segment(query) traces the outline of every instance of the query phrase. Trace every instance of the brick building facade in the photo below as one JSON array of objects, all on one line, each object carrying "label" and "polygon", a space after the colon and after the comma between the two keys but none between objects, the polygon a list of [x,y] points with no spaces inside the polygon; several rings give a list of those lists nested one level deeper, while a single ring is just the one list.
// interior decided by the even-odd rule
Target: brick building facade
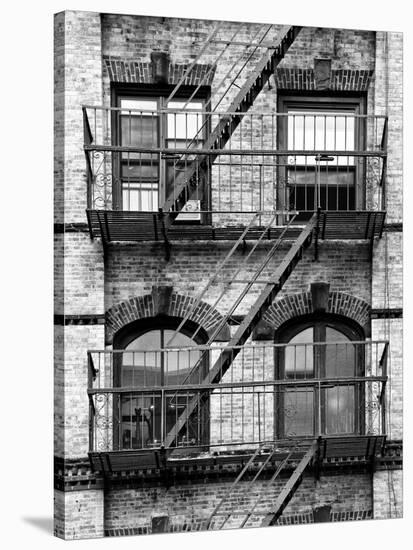
[{"label": "brick building facade", "polygon": [[[55,535],[70,539],[214,528],[248,526],[303,523],[402,516],[402,36],[398,33],[237,23],[110,14],[67,11],[55,15]],[[150,351],[164,346],[175,331],[184,336],[174,352]]]}]

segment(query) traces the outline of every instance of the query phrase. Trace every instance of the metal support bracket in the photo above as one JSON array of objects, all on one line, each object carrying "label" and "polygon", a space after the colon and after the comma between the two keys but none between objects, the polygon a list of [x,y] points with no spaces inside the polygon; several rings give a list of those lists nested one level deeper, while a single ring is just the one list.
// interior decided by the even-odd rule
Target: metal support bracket
[{"label": "metal support bracket", "polygon": [[[107,241],[106,239],[100,214],[100,212],[98,212],[98,221],[102,238],[103,254],[104,258],[106,258],[107,254]],[[106,225],[107,227],[107,220],[105,217]]]},{"label": "metal support bracket", "polygon": [[164,217],[166,216],[165,215],[161,208],[159,211],[159,217],[161,225],[161,229],[163,237],[165,249],[165,260],[168,261],[170,260],[171,252],[171,244],[168,238],[168,236]]},{"label": "metal support bracket", "polygon": [[320,479],[321,464],[322,460],[321,455],[321,448],[322,440],[320,435],[317,440],[317,447],[314,459],[314,476],[317,481]]},{"label": "metal support bracket", "polygon": [[374,239],[375,233],[376,219],[376,215],[375,215],[373,220],[373,224],[372,228],[371,233],[369,248],[369,262],[372,262],[373,258]]},{"label": "metal support bracket", "polygon": [[313,260],[314,262],[318,261],[318,244],[320,229],[321,208],[319,206],[317,209],[317,218],[316,225],[314,229],[315,240],[314,243],[314,256]]}]

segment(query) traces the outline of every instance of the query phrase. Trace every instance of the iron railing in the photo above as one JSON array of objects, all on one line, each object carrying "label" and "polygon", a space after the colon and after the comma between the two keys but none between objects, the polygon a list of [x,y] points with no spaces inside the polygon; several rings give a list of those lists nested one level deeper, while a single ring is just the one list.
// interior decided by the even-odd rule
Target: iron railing
[{"label": "iron railing", "polygon": [[[324,211],[375,210],[383,208],[387,141],[387,117],[381,116],[315,112],[295,113],[235,113],[180,109],[148,110],[83,106],[84,144],[87,163],[89,209],[144,211],[157,212],[167,198],[175,200],[176,182],[186,178],[191,180],[191,190],[184,211],[195,220],[200,218],[198,212],[249,212],[289,209],[301,211],[315,211],[319,205]],[[206,146],[211,129],[220,127],[231,135],[222,148]]]},{"label": "iron railing", "polygon": [[247,447],[278,439],[311,437],[319,435],[365,434],[384,435],[386,431],[385,389],[387,378],[387,361],[388,343],[384,341],[364,341],[302,344],[277,344],[249,345],[231,349],[234,358],[230,370],[210,381],[207,370],[217,360],[224,346],[135,351],[88,351],[90,419],[90,450],[96,452],[156,448],[161,448],[190,403],[197,402],[174,440],[174,446],[222,450]]}]

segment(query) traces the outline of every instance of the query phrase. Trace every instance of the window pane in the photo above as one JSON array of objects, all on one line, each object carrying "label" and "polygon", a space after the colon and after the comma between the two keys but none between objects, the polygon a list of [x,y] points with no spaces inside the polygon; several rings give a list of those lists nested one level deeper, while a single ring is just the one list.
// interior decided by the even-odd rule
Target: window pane
[{"label": "window pane", "polygon": [[141,180],[149,179],[158,180],[159,178],[159,167],[157,163],[145,160],[141,162],[133,161],[122,161],[122,175],[123,179],[131,178]]},{"label": "window pane", "polygon": [[[291,150],[325,150],[350,151],[355,149],[355,118],[350,115],[345,116],[338,111],[322,111],[310,114],[304,111],[292,110],[288,110],[288,148]],[[291,157],[290,155],[289,160],[290,164],[315,166],[316,162],[314,155]],[[325,167],[329,165],[350,166],[354,166],[354,157],[341,156],[336,157],[334,161],[320,163],[321,166]]]},{"label": "window pane", "polygon": [[146,211],[153,212],[158,210],[158,185],[156,184],[144,183],[142,184],[131,182],[132,183],[124,182],[122,184],[122,198],[123,210],[128,211]]},{"label": "window pane", "polygon": [[313,355],[313,330],[312,326],[300,332],[291,339],[285,349],[285,377],[294,379],[301,378],[308,378],[313,377],[314,372]]},{"label": "window pane", "polygon": [[[202,132],[200,131],[202,127],[202,113],[185,113],[170,113],[167,117],[168,122],[167,123],[168,129],[167,136],[169,140],[180,140],[189,141],[196,137],[198,139],[202,138]],[[173,110],[182,110],[186,102],[184,101],[170,101],[167,107]],[[184,110],[193,111],[202,109],[202,102],[195,102],[193,101],[188,103]],[[169,141],[170,145],[172,145],[174,141]]]},{"label": "window pane", "polygon": [[[189,373],[197,364],[201,356],[201,352],[194,350],[184,350],[180,352],[169,352],[166,354],[165,371],[165,375],[166,383],[171,385],[178,384],[185,380]],[[190,338],[184,334],[178,333],[173,337],[175,331],[171,330],[165,330],[165,346],[171,348],[188,348],[196,346],[196,343]]]},{"label": "window pane", "polygon": [[312,389],[287,389],[284,394],[284,431],[286,436],[303,435],[309,435],[313,434],[314,406],[314,393]]},{"label": "window pane", "polygon": [[158,117],[139,114],[121,115],[121,145],[124,146],[145,147],[150,148],[158,146]]},{"label": "window pane", "polygon": [[142,448],[159,444],[161,402],[160,398],[155,396],[137,397],[121,396],[121,415],[119,429],[120,446],[125,449],[130,448]]},{"label": "window pane", "polygon": [[[197,350],[169,351],[164,353],[151,351],[162,348],[193,348],[197,346],[193,340],[184,334],[178,332],[171,342],[171,339],[175,332],[174,330],[162,329],[147,332],[133,340],[125,349],[135,353],[124,353],[123,357],[122,382],[126,385],[138,385],[138,381],[144,381],[146,386],[160,384],[160,375],[163,368],[165,385],[176,385],[183,381],[191,370],[197,365],[201,356],[201,352]],[[204,373],[200,369],[200,377]]]},{"label": "window pane", "polygon": [[125,110],[134,109],[145,110],[156,111],[158,107],[156,100],[147,99],[127,98],[120,98],[120,107]]},{"label": "window pane", "polygon": [[[353,169],[346,170],[342,168],[339,172],[336,168],[331,169],[323,169],[320,173],[320,185],[324,186],[328,185],[341,186],[347,186],[352,187],[354,184],[354,173]],[[291,169],[290,172],[289,183],[293,185],[316,185],[316,170],[312,167],[307,170],[302,168],[297,170]]]},{"label": "window pane", "polygon": [[354,416],[355,412],[355,390],[354,386],[339,386],[332,388],[325,389],[326,401],[326,434],[354,433],[355,428],[355,420]]},{"label": "window pane", "polygon": [[[337,344],[330,344],[326,345],[325,363],[325,375],[327,378],[338,377],[350,377],[355,375],[355,346],[352,345],[350,340],[341,332],[331,327],[327,326],[326,329],[326,342],[340,342]],[[343,345],[339,343],[343,341]]]},{"label": "window pane", "polygon": [[161,382],[161,352],[147,351],[143,353],[146,350],[155,350],[161,348],[161,333],[158,329],[146,333],[140,336],[128,344],[125,349],[132,352],[123,354],[122,377],[122,385],[127,386],[144,386],[159,385]]}]

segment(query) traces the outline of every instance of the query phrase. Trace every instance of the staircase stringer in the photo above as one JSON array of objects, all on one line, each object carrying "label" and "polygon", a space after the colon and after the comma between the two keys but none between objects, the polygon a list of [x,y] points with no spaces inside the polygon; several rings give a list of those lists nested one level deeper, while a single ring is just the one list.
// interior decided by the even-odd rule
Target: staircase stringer
[{"label": "staircase stringer", "polygon": [[[251,107],[255,99],[268,81],[275,69],[282,60],[301,29],[299,26],[283,27],[280,34],[283,36],[274,44],[273,53],[267,51],[261,58],[253,72],[242,87],[228,109],[228,116],[220,120],[205,144],[205,149],[222,149],[229,140],[242,119],[242,115]],[[202,155],[198,166],[195,162],[174,180],[174,188],[171,194],[166,200],[161,210],[168,215],[166,221],[168,228],[187,202],[198,188],[197,175],[198,170],[206,167],[207,163],[215,160],[219,154]],[[188,152],[193,154],[193,150]],[[233,113],[241,113],[239,115]]]},{"label": "staircase stringer", "polygon": [[[245,283],[246,287],[242,291],[230,309],[215,327],[213,331],[205,345],[208,346],[212,344],[217,336],[226,325],[229,319],[250,289],[256,283],[259,276],[271,260],[295,218],[294,215],[284,228],[276,241],[272,246],[267,255],[257,270],[253,278]],[[270,230],[273,223],[277,216],[275,212],[265,228],[261,230],[261,234],[254,244],[251,250],[238,266],[230,281],[228,281],[212,305],[210,310],[203,318],[204,325],[208,321],[213,313],[217,308],[220,301],[234,282],[239,274],[246,265],[254,253],[258,246],[264,239]],[[174,339],[192,315],[199,303],[226,263],[230,256],[227,256],[217,269],[199,296],[195,301],[167,343],[167,347],[172,343]],[[240,237],[230,253],[231,255],[241,242],[245,242],[249,228],[252,227],[252,221]],[[200,324],[190,336],[193,340],[202,328]],[[253,222],[258,218],[259,214],[254,214]],[[192,370],[196,370],[197,366],[196,364]]]},{"label": "staircase stringer", "polygon": [[238,475],[226,492],[223,497],[214,508],[207,521],[206,528],[208,530],[212,520],[222,505],[229,496],[240,481],[253,463],[258,455],[262,451],[260,444],[243,467]]},{"label": "staircase stringer", "polygon": [[309,465],[313,458],[318,448],[318,440],[314,440],[310,447],[301,460],[291,475],[278,497],[273,510],[264,518],[261,524],[262,527],[274,525],[282,514],[285,508],[293,496],[302,481],[302,477],[305,470]]},{"label": "staircase stringer", "polygon": [[[274,300],[303,254],[304,249],[310,245],[314,229],[317,222],[317,215],[314,214],[291,247],[275,272],[273,282],[266,284],[260,295],[252,306],[235,333],[214,364],[201,384],[214,384],[219,382],[227,371],[254,329]],[[200,402],[197,396],[190,399],[186,409],[182,412],[177,421],[165,438],[164,447],[170,447],[185,424]]]},{"label": "staircase stringer", "polygon": [[272,486],[275,481],[288,463],[293,454],[297,449],[300,443],[297,443],[294,448],[290,450],[284,460],[282,460],[269,480],[266,486],[262,487],[255,502],[241,523],[239,528],[243,528],[249,519],[253,514],[256,508],[259,504],[265,488]]},{"label": "staircase stringer", "polygon": [[[273,445],[272,448],[267,457],[261,464],[257,471],[250,482],[246,486],[246,491],[243,492],[248,492],[277,451],[276,445]],[[211,515],[207,525],[207,529],[210,526],[212,518],[216,514],[218,510],[227,499],[230,494],[226,494],[222,499],[219,504]],[[218,529],[222,529],[225,524],[232,514],[231,512],[224,516],[224,520]],[[241,479],[237,479],[235,483],[231,486],[232,491],[240,480]]]},{"label": "staircase stringer", "polygon": [[[258,214],[254,214],[248,224],[244,229],[242,233],[225,257],[220,263],[208,280],[204,287],[192,303],[182,320],[171,336],[166,345],[170,346],[181,330],[191,318],[207,292],[211,286],[217,279],[220,274],[239,247],[247,238],[250,230],[255,222],[258,218]],[[190,335],[193,339],[199,331],[199,327]],[[262,235],[257,242],[259,242],[264,236],[267,230],[266,228]],[[211,308],[213,311],[217,304],[217,302]],[[246,263],[245,258],[242,264]],[[210,340],[207,344],[211,344]],[[205,317],[208,318],[208,313]]]}]

